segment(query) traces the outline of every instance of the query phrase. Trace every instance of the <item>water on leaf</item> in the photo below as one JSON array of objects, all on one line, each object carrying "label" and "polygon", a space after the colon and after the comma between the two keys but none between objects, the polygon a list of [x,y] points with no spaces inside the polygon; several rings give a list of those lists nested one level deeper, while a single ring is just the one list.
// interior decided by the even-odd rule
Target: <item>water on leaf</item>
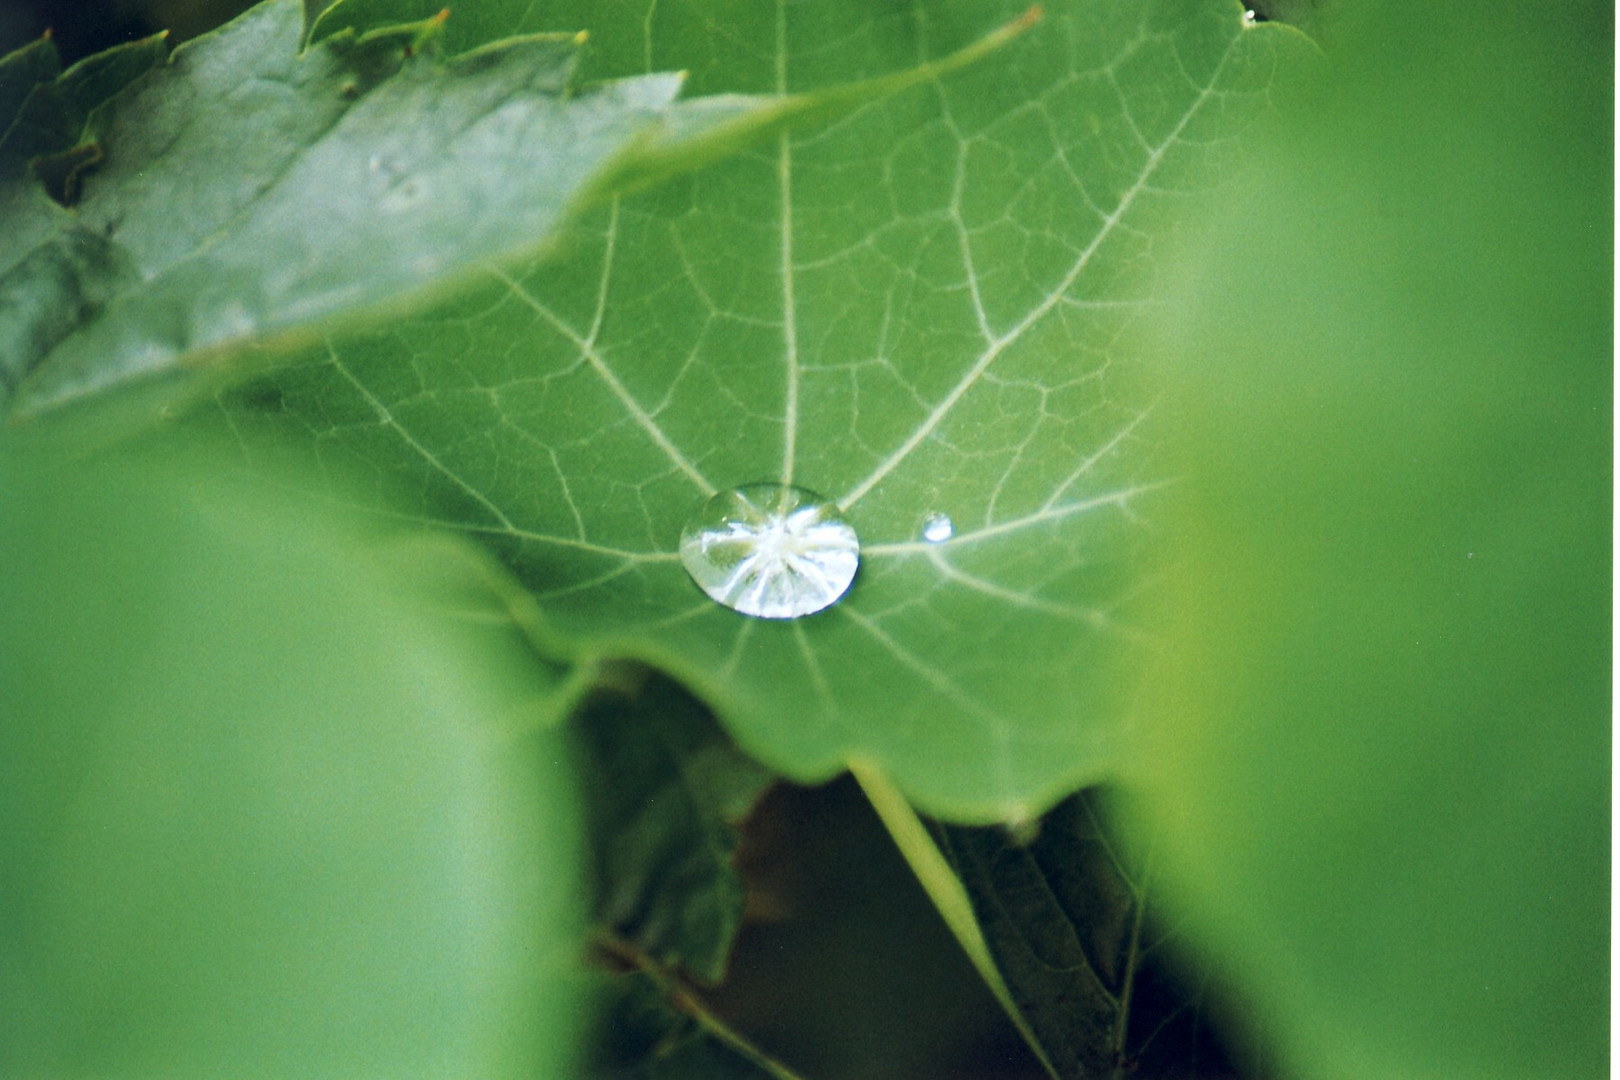
[{"label": "water on leaf", "polygon": [[860,542],[833,502],[804,488],[774,483],[750,484],[716,494],[698,510],[682,532],[680,559],[697,585],[712,599],[743,614],[772,619],[790,619],[818,612],[838,600],[849,589],[858,567]]},{"label": "water on leaf", "polygon": [[954,534],[954,524],[949,515],[935,512],[929,515],[924,521],[922,531],[922,538],[926,541],[932,543],[940,543],[950,539]]}]

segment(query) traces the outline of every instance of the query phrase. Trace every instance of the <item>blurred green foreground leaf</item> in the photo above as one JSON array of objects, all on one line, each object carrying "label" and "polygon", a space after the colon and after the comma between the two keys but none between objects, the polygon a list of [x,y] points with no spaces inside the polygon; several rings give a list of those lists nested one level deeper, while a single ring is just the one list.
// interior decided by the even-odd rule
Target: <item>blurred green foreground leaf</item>
[{"label": "blurred green foreground leaf", "polygon": [[13,458],[0,467],[0,989],[0,1075],[8,1077],[530,1077],[567,1075],[580,1005],[574,981],[581,920],[573,798],[556,733],[536,728],[554,709],[552,682],[509,629],[449,618],[442,605],[464,588],[442,570],[410,585],[389,571],[378,544],[289,501],[219,483],[188,459],[146,456],[139,465],[30,471]]},{"label": "blurred green foreground leaf", "polygon": [[1330,42],[1334,70],[1314,100],[1303,103],[1186,250],[1161,340],[1176,393],[1173,457],[1187,481],[1162,521],[1176,556],[1165,590],[1168,642],[1152,675],[1137,773],[1169,900],[1245,988],[1261,1030],[1297,1077],[1461,1080],[1603,1076],[1606,1055],[1609,826],[1612,338],[1612,6],[1592,3],[1542,8],[1378,3],[1347,17]]}]

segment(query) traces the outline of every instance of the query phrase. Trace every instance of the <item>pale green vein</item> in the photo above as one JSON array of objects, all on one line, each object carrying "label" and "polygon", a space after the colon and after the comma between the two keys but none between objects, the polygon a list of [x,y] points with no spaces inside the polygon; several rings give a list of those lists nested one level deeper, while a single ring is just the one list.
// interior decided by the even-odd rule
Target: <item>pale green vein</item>
[{"label": "pale green vein", "polygon": [[701,603],[648,623],[644,624],[644,629],[650,631],[667,630],[683,624],[715,611],[715,605],[711,602],[706,600]]},{"label": "pale green vein", "polygon": [[357,510],[398,523],[505,538],[560,547],[613,558],[632,564],[653,564],[678,562],[678,554],[671,552],[638,552],[595,543],[585,540],[538,533],[508,525],[492,525],[461,520],[448,520],[335,500],[332,505],[351,510]]},{"label": "pale green vein", "polygon": [[1213,93],[1235,42],[1229,44],[1208,84],[1200,90],[1194,101],[1170,133],[1149,155],[1136,182],[1123,193],[1112,212],[1105,217],[1097,232],[1056,287],[1006,332],[994,338],[961,378],[902,443],[876,466],[869,475],[838,500],[839,506],[848,511],[905,460],[916,448],[936,431],[963,397],[976,385],[985,372],[1006,350],[1059,305],[1103,245],[1121,223],[1137,199],[1146,189],[1166,154]]},{"label": "pale green vein", "polygon": [[418,455],[432,468],[454,484],[463,492],[490,513],[501,526],[515,533],[516,527],[501,509],[470,483],[449,467],[436,455],[425,446],[393,415],[392,411],[365,386],[341,361],[329,341],[326,346],[329,363],[367,402],[383,425],[392,430]]},{"label": "pale green vein", "polygon": [[1172,481],[1162,480],[1122,488],[1081,501],[1042,508],[1036,512],[968,531],[959,532],[948,540],[938,543],[915,541],[873,544],[862,549],[862,557],[908,556],[973,543],[1061,520],[1083,513],[1106,507],[1125,508],[1133,497],[1167,486]]},{"label": "pale green vein", "polygon": [[[727,658],[721,668],[720,673],[723,677],[729,679],[733,677],[740,666],[748,642],[751,638],[756,624],[753,620],[745,620],[739,629]],[[712,604],[707,608],[712,611]]]},{"label": "pale green vein", "polygon": [[1047,600],[1038,596],[1009,589],[961,570],[949,562],[941,545],[935,543],[927,553],[930,562],[947,581],[1024,609],[1043,613],[1082,623],[1095,629],[1103,629],[1108,623],[1107,613],[1099,609],[1081,607]]},{"label": "pale green vein", "polygon": [[811,647],[801,622],[795,621],[792,626],[796,643],[803,659],[818,700],[821,704],[824,715],[830,721],[835,721],[839,714],[833,694],[814,651]]},{"label": "pale green vein", "polygon": [[[785,130],[779,135],[777,167],[780,201],[780,263],[785,359],[784,444],[781,477],[783,483],[791,485],[794,477],[799,405],[799,369],[793,253],[793,215],[791,142]],[[787,53],[785,0],[778,0],[776,24],[776,91],[784,96],[787,91]]]},{"label": "pale green vein", "polygon": [[654,71],[653,60],[653,23],[659,4],[659,0],[650,0],[643,21],[643,37],[644,71],[649,74]]},{"label": "pale green vein", "polygon": [[589,330],[584,339],[590,348],[594,349],[598,341],[605,317],[616,253],[619,224],[620,198],[614,197],[610,203],[608,224],[605,235],[602,268],[599,276],[596,302]]},{"label": "pale green vein", "polygon": [[1001,719],[991,710],[976,700],[941,671],[928,664],[897,642],[874,621],[846,603],[833,609],[854,623],[875,640],[898,661],[930,686],[955,702],[967,713],[986,723],[992,731],[1001,727]]},{"label": "pale green vein", "polygon": [[993,343],[995,338],[982,298],[979,278],[971,246],[971,239],[961,213],[962,199],[966,182],[968,145],[950,113],[942,86],[936,80],[935,89],[946,125],[957,142],[957,154],[948,216],[956,236],[973,310],[981,335],[987,344]]},{"label": "pale green vein", "polygon": [[628,574],[635,572],[637,568],[634,564],[626,563],[592,578],[581,580],[555,588],[535,590],[534,594],[538,599],[554,600],[564,597],[590,591],[610,583]]},{"label": "pale green vein", "polygon": [[1118,448],[1143,422],[1152,410],[1153,405],[1139,413],[1090,455],[1082,460],[1058,486],[1042,506],[1042,510],[1049,511],[1058,505],[1061,497],[1068,489],[1085,476],[1103,459]]},{"label": "pale green vein", "polygon": [[423,518],[409,518],[421,524],[439,525],[474,533],[512,538],[522,541],[558,547],[611,557],[635,564],[674,563],[680,558],[676,552],[641,552],[595,543],[588,540],[539,533],[507,525],[499,527],[465,522],[441,522]]},{"label": "pale green vein", "polygon": [[581,334],[553,312],[519,282],[503,271],[494,268],[493,273],[507,286],[516,297],[572,342],[590,366],[632,418],[675,467],[706,495],[713,495],[717,489],[685,456],[662,429],[655,419],[635,398],[602,358],[593,340]]}]

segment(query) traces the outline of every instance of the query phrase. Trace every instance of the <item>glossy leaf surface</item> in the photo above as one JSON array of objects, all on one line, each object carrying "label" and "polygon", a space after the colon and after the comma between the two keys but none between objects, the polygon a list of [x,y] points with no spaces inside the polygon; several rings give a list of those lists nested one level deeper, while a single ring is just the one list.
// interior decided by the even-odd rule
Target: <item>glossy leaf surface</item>
[{"label": "glossy leaf surface", "polygon": [[[1169,229],[1188,189],[1209,182],[1284,61],[1304,47],[1292,31],[1247,25],[1237,5],[1072,0],[978,64],[608,209],[576,230],[569,260],[495,278],[476,298],[358,340],[336,341],[324,356],[239,400],[229,418],[253,454],[313,444],[325,460],[359,462],[421,516],[485,538],[519,572],[573,651],[633,656],[664,668],[701,694],[750,753],[800,780],[825,778],[853,758],[873,761],[927,808],[961,818],[1019,819],[1112,765],[1141,647],[1134,606],[1150,572],[1142,513],[1169,476],[1148,454],[1153,381],[1116,337],[1152,295],[1156,238]],[[685,4],[615,6],[594,39],[604,74],[668,65],[689,68],[698,92],[794,93],[880,76],[950,52],[1021,15],[1017,6],[960,3],[881,13],[868,4],[781,4],[774,7]],[[713,492],[755,482],[794,482],[837,502],[861,538],[861,570],[849,595],[821,615],[769,624],[721,608],[696,591],[675,556],[683,525]],[[931,514],[950,515],[955,537],[937,545],[919,538]]]}]

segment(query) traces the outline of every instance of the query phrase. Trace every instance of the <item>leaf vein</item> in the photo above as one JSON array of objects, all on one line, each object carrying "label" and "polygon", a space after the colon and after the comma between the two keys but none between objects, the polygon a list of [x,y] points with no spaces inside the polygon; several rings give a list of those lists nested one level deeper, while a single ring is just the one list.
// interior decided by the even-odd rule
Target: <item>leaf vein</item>
[{"label": "leaf vein", "polygon": [[714,494],[717,489],[686,457],[663,430],[652,414],[642,407],[602,358],[594,342],[577,331],[553,312],[518,281],[498,268],[491,271],[504,283],[520,301],[533,310],[572,342],[590,366],[636,423],[678,470],[688,477],[706,496]]},{"label": "leaf vein", "polygon": [[362,395],[382,425],[393,430],[420,458],[492,515],[501,526],[509,530],[515,530],[515,526],[501,509],[418,440],[398,419],[387,406],[345,366],[328,340],[326,347],[329,362],[335,370]]},{"label": "leaf vein", "polygon": [[1169,150],[1212,95],[1235,43],[1229,43],[1207,86],[1203,87],[1178,123],[1148,157],[1136,182],[1122,194],[1114,209],[1103,221],[1097,233],[1081,252],[1057,286],[1005,333],[995,338],[973,363],[967,372],[937,404],[919,426],[864,479],[838,500],[841,508],[848,511],[911,455],[917,446],[933,435],[958,403],[977,383],[986,370],[1011,346],[1058,305],[1146,188]]}]

